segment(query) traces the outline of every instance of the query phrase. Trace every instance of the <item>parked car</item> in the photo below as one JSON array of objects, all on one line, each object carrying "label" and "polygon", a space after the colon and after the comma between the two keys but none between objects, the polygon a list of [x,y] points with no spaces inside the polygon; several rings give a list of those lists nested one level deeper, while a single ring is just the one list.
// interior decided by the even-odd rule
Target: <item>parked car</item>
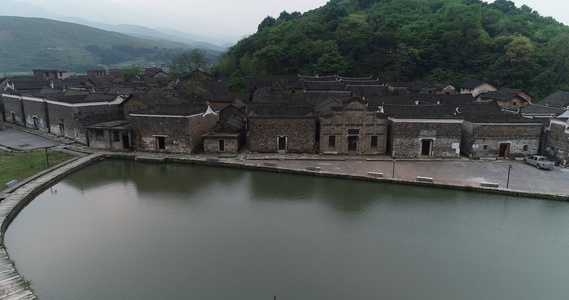
[{"label": "parked car", "polygon": [[548,160],[547,157],[542,156],[538,155],[533,155],[524,158],[524,162],[531,165],[535,166],[539,169],[546,169],[550,170],[554,168],[554,163]]}]

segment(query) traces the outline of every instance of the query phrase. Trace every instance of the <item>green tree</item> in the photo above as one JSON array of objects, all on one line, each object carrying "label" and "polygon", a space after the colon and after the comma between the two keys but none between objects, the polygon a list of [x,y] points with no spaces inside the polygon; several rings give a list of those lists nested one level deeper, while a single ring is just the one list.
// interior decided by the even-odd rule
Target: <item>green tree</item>
[{"label": "green tree", "polygon": [[196,104],[201,103],[206,103],[212,99],[212,95],[208,92],[200,81],[192,78],[185,83],[180,90],[180,96],[188,103]]},{"label": "green tree", "polygon": [[242,73],[238,70],[231,75],[231,79],[230,82],[227,87],[227,90],[233,92],[246,92],[247,90],[247,84],[243,77]]},{"label": "green tree", "polygon": [[187,72],[193,72],[197,70],[201,70],[205,67],[207,63],[206,54],[207,54],[205,50],[196,48],[185,52],[177,56],[170,62],[170,66],[173,72],[180,74]]},{"label": "green tree", "polygon": [[142,66],[138,65],[134,65],[124,70],[123,75],[123,80],[126,81],[131,81],[138,78],[140,76],[145,74],[145,70]]}]

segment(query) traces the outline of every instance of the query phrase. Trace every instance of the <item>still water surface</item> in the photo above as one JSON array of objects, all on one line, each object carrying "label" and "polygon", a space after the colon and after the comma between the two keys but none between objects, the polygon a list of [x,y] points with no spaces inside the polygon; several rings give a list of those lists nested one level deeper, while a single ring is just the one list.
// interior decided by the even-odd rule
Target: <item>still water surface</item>
[{"label": "still water surface", "polygon": [[39,196],[19,215],[8,230],[5,243],[21,274],[32,281],[32,285],[40,299],[266,299],[369,299],[567,299],[569,295],[569,203],[427,188],[260,172],[170,164],[146,164],[127,161],[104,161],[74,173]]}]

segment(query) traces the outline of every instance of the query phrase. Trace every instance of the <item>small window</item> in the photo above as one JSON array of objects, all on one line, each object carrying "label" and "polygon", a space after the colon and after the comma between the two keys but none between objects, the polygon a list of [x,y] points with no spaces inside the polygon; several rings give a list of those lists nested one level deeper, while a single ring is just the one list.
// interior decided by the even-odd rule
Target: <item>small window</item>
[{"label": "small window", "polygon": [[120,135],[119,131],[115,131],[117,130],[113,131],[113,136],[114,142],[119,142],[120,140]]},{"label": "small window", "polygon": [[373,148],[377,148],[378,146],[378,136],[371,136],[371,147]]},{"label": "small window", "polygon": [[523,151],[528,151],[529,150],[529,146],[528,145],[524,145],[523,147]]},{"label": "small window", "polygon": [[224,140],[220,140],[218,141],[219,143],[219,150],[220,152],[224,152],[225,151],[224,147],[225,149],[224,144]]},{"label": "small window", "polygon": [[336,139],[335,138],[337,137],[333,136],[329,136],[329,147],[335,147],[335,141]]},{"label": "small window", "polygon": [[483,150],[488,150],[488,145],[483,145]]}]

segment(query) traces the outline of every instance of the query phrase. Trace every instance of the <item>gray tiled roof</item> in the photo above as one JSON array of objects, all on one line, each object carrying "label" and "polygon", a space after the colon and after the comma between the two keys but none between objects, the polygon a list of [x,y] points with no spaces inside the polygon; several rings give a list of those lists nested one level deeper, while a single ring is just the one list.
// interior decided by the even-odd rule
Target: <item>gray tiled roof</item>
[{"label": "gray tiled roof", "polygon": [[304,104],[296,102],[290,102],[286,103],[258,103],[252,104],[249,110],[248,117],[289,117],[293,118],[304,117],[315,117],[313,105],[308,104]]},{"label": "gray tiled roof", "polygon": [[132,112],[130,114],[155,115],[168,115],[189,116],[207,112],[208,105],[204,104],[174,104],[172,105],[157,105],[149,109]]},{"label": "gray tiled roof", "polygon": [[569,92],[563,91],[556,91],[556,92],[548,96],[541,101],[540,100],[539,105],[552,107],[563,108],[567,108],[569,105]]}]

